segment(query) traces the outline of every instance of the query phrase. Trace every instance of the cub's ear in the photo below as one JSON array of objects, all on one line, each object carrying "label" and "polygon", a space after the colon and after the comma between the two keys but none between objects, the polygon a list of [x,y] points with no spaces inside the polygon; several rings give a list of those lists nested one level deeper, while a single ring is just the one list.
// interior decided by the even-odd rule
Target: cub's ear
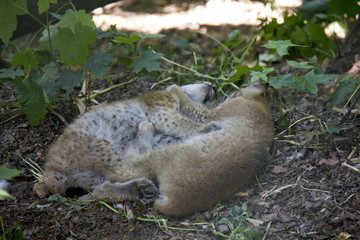
[{"label": "cub's ear", "polygon": [[262,96],[263,96],[264,92],[264,87],[259,84],[253,84],[247,87],[242,89],[242,96],[249,99],[256,99]]}]

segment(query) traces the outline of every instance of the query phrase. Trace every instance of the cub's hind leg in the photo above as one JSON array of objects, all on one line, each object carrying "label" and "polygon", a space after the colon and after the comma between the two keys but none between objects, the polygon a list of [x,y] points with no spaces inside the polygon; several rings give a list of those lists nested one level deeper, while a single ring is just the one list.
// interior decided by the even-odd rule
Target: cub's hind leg
[{"label": "cub's hind leg", "polygon": [[139,201],[143,204],[148,204],[154,202],[158,194],[157,188],[153,182],[146,179],[143,178],[139,179],[135,179],[125,182],[118,182],[112,183],[108,181],[100,185],[95,187],[93,193],[93,197],[98,200],[101,200],[107,202],[121,202],[126,200],[133,201]]}]

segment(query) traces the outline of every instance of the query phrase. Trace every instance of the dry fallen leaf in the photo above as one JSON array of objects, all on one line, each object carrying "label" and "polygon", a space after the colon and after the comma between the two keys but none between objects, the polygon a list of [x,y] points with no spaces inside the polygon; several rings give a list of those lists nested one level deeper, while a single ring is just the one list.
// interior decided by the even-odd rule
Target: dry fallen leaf
[{"label": "dry fallen leaf", "polygon": [[255,227],[258,227],[264,223],[264,221],[250,218],[246,218],[246,220],[253,224]]},{"label": "dry fallen leaf", "polygon": [[333,157],[329,159],[321,159],[318,163],[318,165],[324,165],[333,166],[339,163],[339,159],[338,159],[334,157]]},{"label": "dry fallen leaf", "polygon": [[339,235],[339,239],[345,239],[343,240],[348,239],[352,236],[350,234],[343,232],[342,231]]},{"label": "dry fallen leaf", "polygon": [[272,173],[276,174],[283,173],[287,171],[287,168],[279,166],[274,166],[271,171]]}]

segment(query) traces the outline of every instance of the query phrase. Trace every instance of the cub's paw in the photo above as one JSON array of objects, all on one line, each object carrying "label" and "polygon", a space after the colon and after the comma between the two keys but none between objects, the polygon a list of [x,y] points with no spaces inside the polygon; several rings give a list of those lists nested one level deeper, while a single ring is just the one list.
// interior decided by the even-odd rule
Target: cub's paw
[{"label": "cub's paw", "polygon": [[221,125],[220,124],[215,122],[216,123],[212,123],[205,127],[200,133],[204,134],[209,133],[215,131],[217,131],[221,129]]},{"label": "cub's paw", "polygon": [[144,204],[148,204],[154,202],[158,195],[158,192],[157,188],[153,182],[145,179],[137,183],[137,187],[139,194],[139,199],[140,203]]}]

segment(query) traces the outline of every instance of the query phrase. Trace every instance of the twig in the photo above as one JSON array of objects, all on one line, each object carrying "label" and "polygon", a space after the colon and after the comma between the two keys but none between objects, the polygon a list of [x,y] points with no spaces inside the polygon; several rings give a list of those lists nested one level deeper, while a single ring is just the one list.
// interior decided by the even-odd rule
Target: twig
[{"label": "twig", "polygon": [[128,229],[130,232],[134,231],[135,227],[134,228],[135,219],[134,214],[132,210],[131,203],[130,201],[126,200],[125,203],[125,209],[124,207],[127,216],[128,218]]},{"label": "twig", "polygon": [[342,163],[342,166],[349,168],[359,174],[360,174],[360,170],[346,163]]},{"label": "twig", "polygon": [[68,126],[68,123],[62,115],[53,110],[49,108],[47,108],[51,113],[57,117],[63,122],[65,126]]}]

